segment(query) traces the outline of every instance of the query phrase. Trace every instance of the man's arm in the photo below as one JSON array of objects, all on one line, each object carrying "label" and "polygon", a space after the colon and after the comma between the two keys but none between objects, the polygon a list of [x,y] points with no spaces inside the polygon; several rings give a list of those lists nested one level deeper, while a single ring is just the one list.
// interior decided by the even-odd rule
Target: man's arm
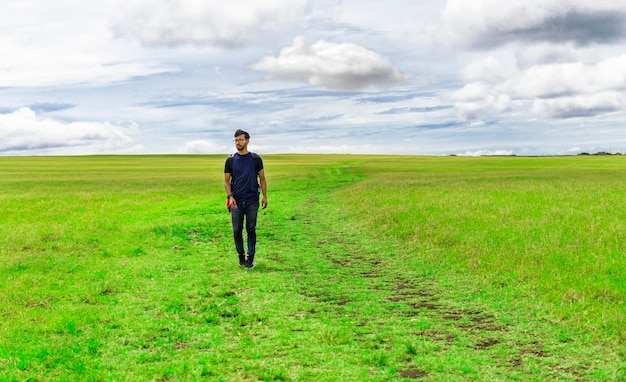
[{"label": "man's arm", "polygon": [[259,182],[263,196],[262,199],[262,208],[264,209],[266,208],[268,204],[267,191],[267,182],[265,176],[264,169],[261,169],[258,174],[259,178]]},{"label": "man's arm", "polygon": [[234,198],[232,197],[231,178],[231,174],[229,173],[224,173],[224,188],[231,204],[231,208],[237,208],[236,202]]}]

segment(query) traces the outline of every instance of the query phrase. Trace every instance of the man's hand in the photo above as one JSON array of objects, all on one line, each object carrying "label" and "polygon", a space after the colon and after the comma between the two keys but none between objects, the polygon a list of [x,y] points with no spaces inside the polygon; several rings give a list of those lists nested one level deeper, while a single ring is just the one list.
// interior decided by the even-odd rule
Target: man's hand
[{"label": "man's hand", "polygon": [[268,200],[266,196],[263,196],[262,201],[262,209],[266,209],[268,204]]},{"label": "man's hand", "polygon": [[238,208],[237,205],[235,198],[231,196],[230,198],[229,196],[230,208],[232,209],[236,209]]}]

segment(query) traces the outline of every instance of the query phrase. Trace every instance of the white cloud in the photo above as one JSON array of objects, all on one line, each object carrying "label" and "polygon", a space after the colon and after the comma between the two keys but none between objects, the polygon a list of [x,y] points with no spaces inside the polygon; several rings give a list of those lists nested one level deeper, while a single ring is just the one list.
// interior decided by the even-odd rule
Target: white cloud
[{"label": "white cloud", "polygon": [[124,128],[106,123],[86,122],[78,122],[64,123],[49,119],[40,119],[30,108],[22,108],[11,113],[5,114],[0,114],[0,154],[7,155],[62,154],[91,154],[100,153],[123,152],[137,148],[136,142],[123,132]]},{"label": "white cloud", "polygon": [[500,91],[497,87],[491,86],[481,82],[473,82],[468,84],[463,88],[456,92],[452,97],[456,100],[455,105],[460,117],[465,120],[483,119],[489,115],[491,115],[493,111],[500,112],[507,110],[510,106],[511,98],[510,96]]},{"label": "white cloud", "polygon": [[242,45],[259,39],[265,33],[270,34],[297,21],[303,16],[308,0],[242,0],[216,1],[180,0],[131,0],[124,3],[122,15],[115,25],[114,30],[118,36],[132,38],[146,45],[161,46],[175,46],[188,44],[225,46],[229,47]]},{"label": "white cloud", "polygon": [[185,142],[184,146],[177,152],[180,154],[213,154],[224,153],[225,151],[224,145],[214,141],[210,140],[195,140],[193,141]]},{"label": "white cloud", "polygon": [[268,55],[251,67],[255,70],[268,72],[270,78],[289,80],[307,80],[311,85],[325,87],[332,90],[349,91],[361,90],[371,86],[389,86],[404,82],[408,77],[402,74],[393,66],[389,60],[374,52],[355,44],[349,43],[335,43],[321,40],[311,45],[307,44],[304,38],[300,37],[295,39],[292,46],[282,49],[278,56]]},{"label": "white cloud", "polygon": [[626,109],[626,94],[623,92],[607,91],[590,94],[585,94],[547,99],[538,99],[534,101],[533,110],[536,114],[546,117],[553,118],[560,118],[583,117],[592,116]]},{"label": "white cloud", "polygon": [[[178,72],[178,68],[174,66],[161,64],[154,62],[121,62],[115,63],[102,61],[98,59],[80,62],[76,61],[76,57],[60,55],[56,57],[49,56],[48,66],[35,59],[30,60],[26,58],[32,56],[36,52],[23,52],[23,54],[8,67],[0,68],[0,85],[7,87],[45,87],[50,86],[86,84],[96,85],[108,84],[127,80],[134,77],[148,76],[156,74]],[[13,49],[14,53],[22,49]]]},{"label": "white cloud", "polygon": [[499,83],[504,82],[515,76],[519,75],[516,65],[514,60],[508,59],[505,57],[497,57],[491,54],[484,57],[482,57],[470,63],[461,70],[461,76],[466,82],[480,81],[488,83]]},{"label": "white cloud", "polygon": [[[423,0],[418,3],[413,0],[390,0],[386,1],[374,0],[361,0],[359,1],[332,1],[333,4],[324,4],[326,10],[334,5],[334,16],[340,21],[357,28],[372,37],[383,36],[391,41],[401,41],[414,48],[418,45],[429,41],[436,32],[439,15],[441,11],[441,1],[427,1]],[[321,1],[316,0],[315,6]]]},{"label": "white cloud", "polygon": [[484,119],[502,111],[512,111],[552,119],[578,117],[592,117],[602,114],[624,110],[626,93],[626,55],[615,56],[615,52],[622,52],[626,46],[626,3],[601,0],[591,2],[580,0],[531,0],[524,2],[504,2],[492,0],[479,0],[473,1],[449,0],[443,12],[444,23],[456,42],[481,53],[481,57],[467,64],[460,74],[467,84],[453,95],[459,116],[464,119]]},{"label": "white cloud", "polygon": [[460,156],[508,156],[515,155],[514,151],[510,150],[477,150],[475,151],[467,151],[463,153],[457,154]]},{"label": "white cloud", "polygon": [[618,57],[611,57],[594,64],[586,64],[581,62],[540,65],[534,66],[528,69],[519,80],[519,86],[520,92],[531,96],[548,98],[560,95],[569,95],[573,94],[603,92],[609,90],[626,90],[626,54]]},{"label": "white cloud", "polygon": [[443,18],[450,36],[458,42],[476,48],[494,47],[510,43],[521,42],[531,43],[545,41],[560,43],[571,41],[580,44],[615,42],[624,38],[626,14],[626,3],[607,0],[599,0],[591,2],[583,0],[537,0],[515,1],[485,0],[449,0],[443,11]]},{"label": "white cloud", "polygon": [[[583,49],[570,43],[562,44],[555,44],[548,42],[539,42],[535,44],[525,46],[516,50],[514,58],[519,66],[523,68],[527,68],[536,65],[540,65],[558,63],[576,62],[581,60],[585,60],[585,51],[590,49]],[[591,57],[596,56],[596,52],[592,50]]]},{"label": "white cloud", "polygon": [[[527,111],[542,117],[551,118],[565,118],[597,115],[622,110],[626,107],[626,55],[611,57],[594,64],[587,64],[580,62],[535,65],[525,69],[492,61],[493,57],[470,64],[464,71],[464,78],[474,80],[455,93],[456,107],[462,119],[483,119],[490,110],[501,111],[506,110],[512,105],[511,100],[528,100],[529,102],[517,102],[517,106],[528,105],[533,107]],[[501,73],[509,73],[503,77]]]},{"label": "white cloud", "polygon": [[95,4],[77,0],[68,0],[51,2],[43,0],[33,0],[28,2],[14,1],[3,3],[0,15],[0,49],[3,53],[0,63],[0,87],[43,87],[65,85],[106,84],[154,74],[178,71],[178,66],[170,64],[163,64],[159,59],[147,59],[133,46],[113,40],[110,31],[110,18],[119,2],[115,0]]}]

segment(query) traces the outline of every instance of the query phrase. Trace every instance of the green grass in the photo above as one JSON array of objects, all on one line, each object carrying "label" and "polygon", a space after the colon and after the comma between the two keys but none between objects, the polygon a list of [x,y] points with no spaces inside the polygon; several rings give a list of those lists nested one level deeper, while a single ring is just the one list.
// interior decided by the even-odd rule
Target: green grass
[{"label": "green grass", "polygon": [[626,380],[625,287],[626,159],[621,157],[493,158],[302,155],[266,155],[265,161],[270,196],[268,209],[260,212],[257,268],[250,271],[238,268],[221,184],[224,156],[0,157],[0,380],[262,380],[369,381],[392,380]]},{"label": "green grass", "polygon": [[[438,160],[436,166],[413,173],[382,173],[354,187],[346,198],[346,203],[353,206],[350,214],[367,226],[407,244],[407,248],[435,261],[441,260],[487,279],[492,284],[515,285],[529,298],[548,302],[560,317],[579,327],[622,341],[626,340],[626,250],[626,209],[622,208],[626,198],[626,161],[622,158],[446,158]],[[385,195],[372,205],[363,195]],[[439,167],[446,162],[450,165],[444,172]]]}]

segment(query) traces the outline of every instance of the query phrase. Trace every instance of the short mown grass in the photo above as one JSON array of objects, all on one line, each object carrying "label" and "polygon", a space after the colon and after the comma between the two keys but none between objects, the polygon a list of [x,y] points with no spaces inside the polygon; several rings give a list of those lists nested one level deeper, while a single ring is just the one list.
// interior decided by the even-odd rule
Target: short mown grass
[{"label": "short mown grass", "polygon": [[458,158],[328,155],[264,155],[271,203],[260,215],[257,268],[248,271],[238,267],[221,185],[224,156],[0,157],[0,380],[314,380],[318,381],[443,380],[618,380],[626,378],[624,323],[625,304],[624,213],[624,163],[622,157],[514,158]]}]

